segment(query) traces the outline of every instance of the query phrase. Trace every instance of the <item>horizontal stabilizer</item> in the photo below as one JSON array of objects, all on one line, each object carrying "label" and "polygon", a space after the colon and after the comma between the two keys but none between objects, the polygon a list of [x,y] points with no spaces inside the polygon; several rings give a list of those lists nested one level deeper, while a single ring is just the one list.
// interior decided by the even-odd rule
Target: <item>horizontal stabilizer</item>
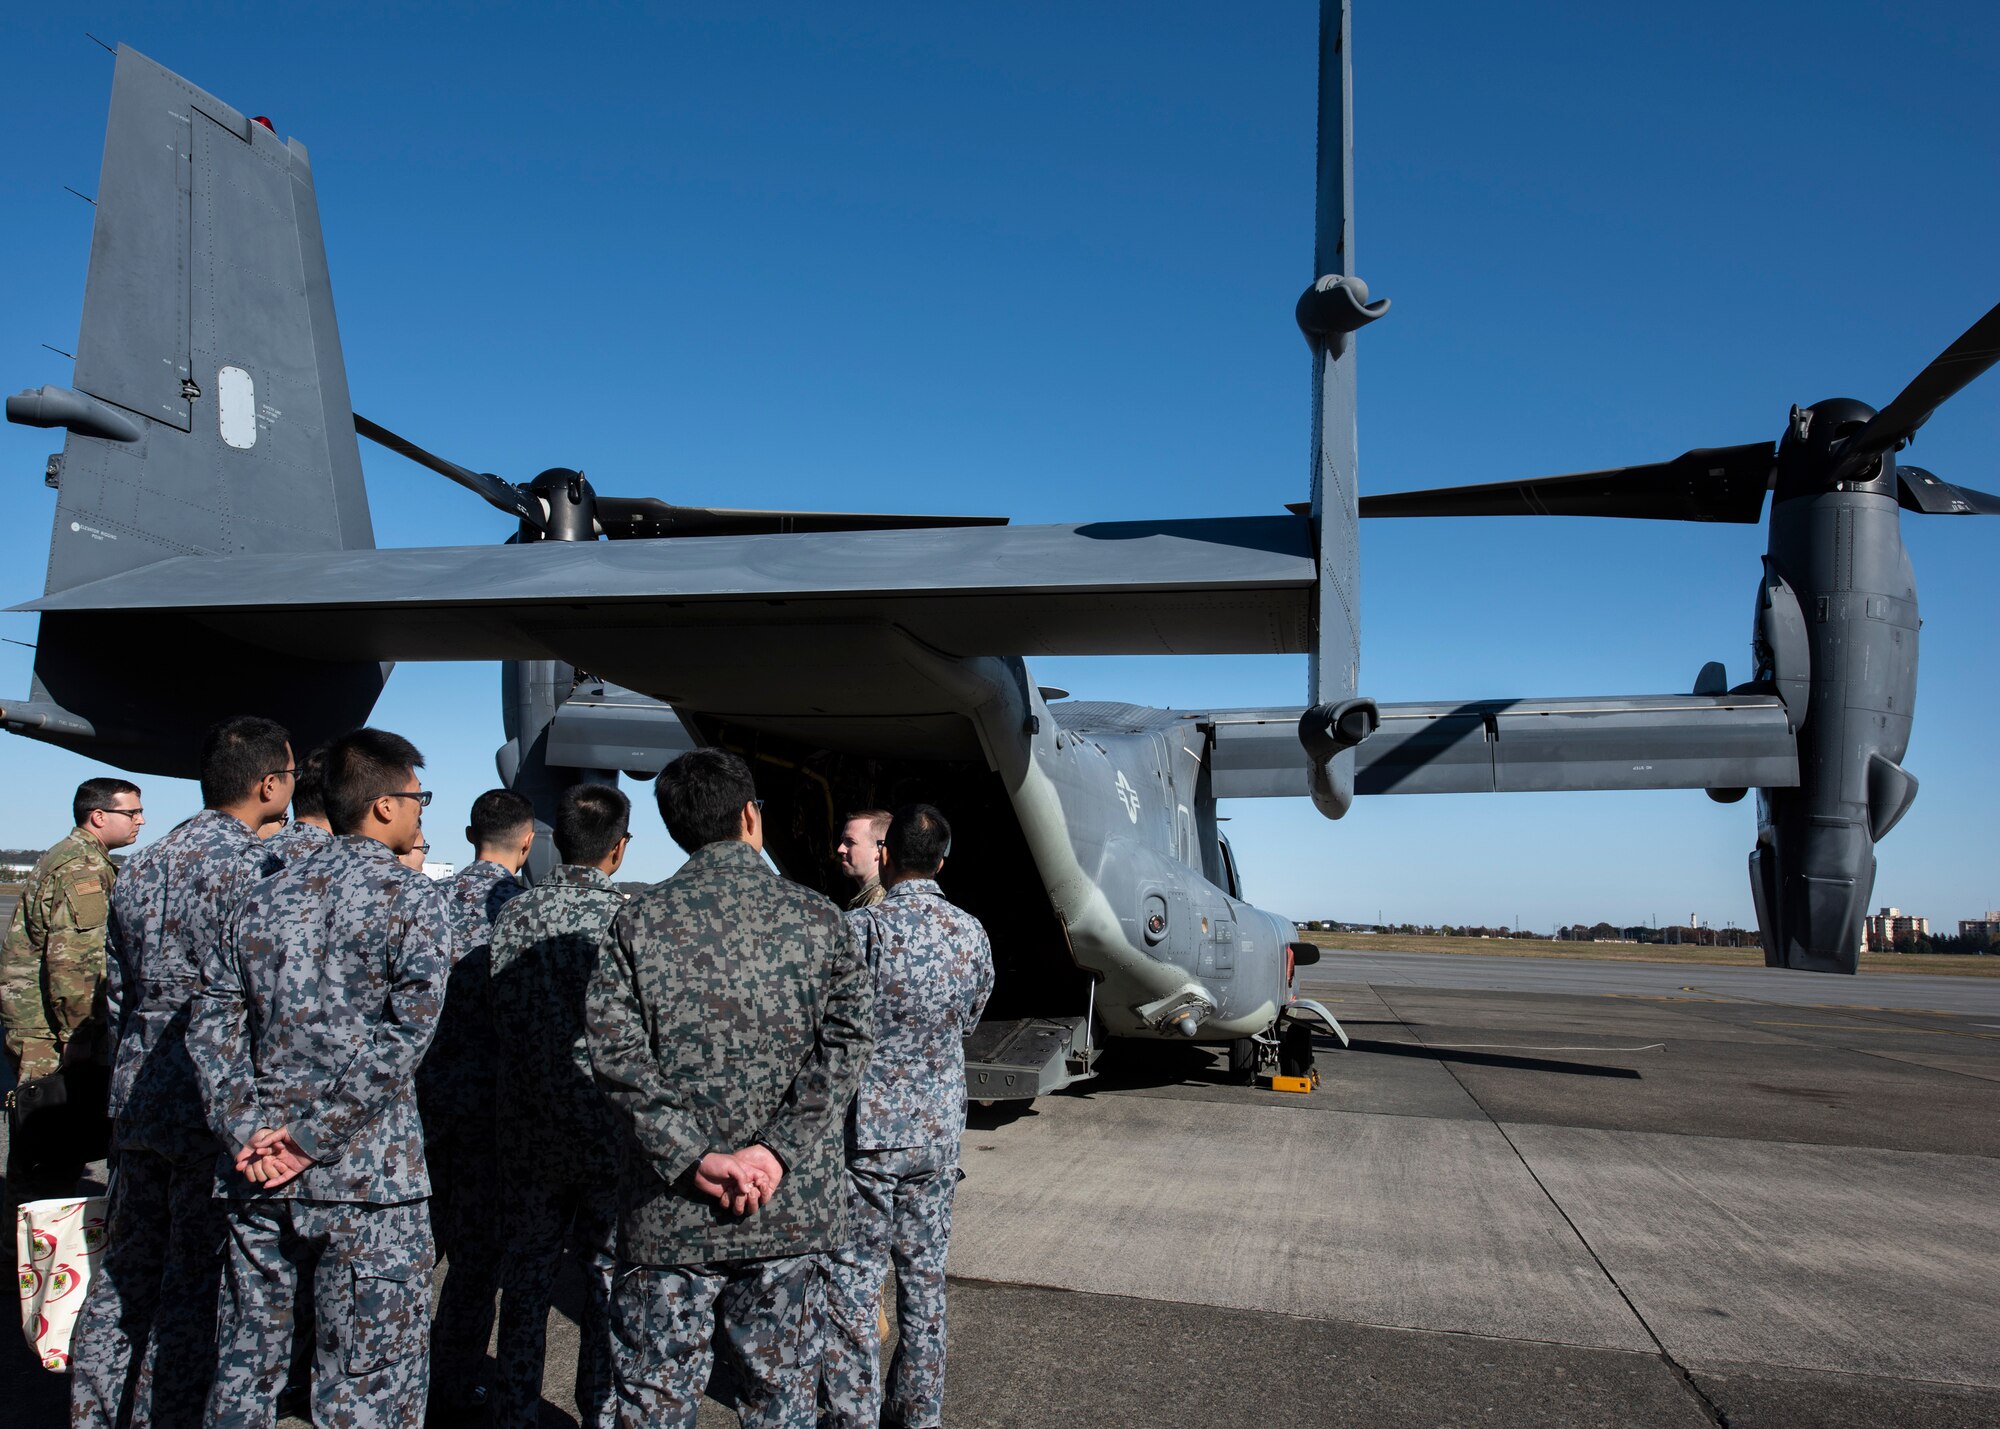
[{"label": "horizontal stabilizer", "polygon": [[[1317,576],[1308,520],[1280,516],[725,537],[675,542],[558,542],[169,560],[60,593],[20,608],[45,611],[183,614],[208,627],[274,649],[311,651],[322,660],[563,658],[580,631],[596,642],[660,642],[680,628],[740,629],[833,622],[880,622],[949,654],[1294,653],[1306,649],[1310,599]],[[594,656],[588,668],[617,674]]]},{"label": "horizontal stabilizer", "polygon": [[929,529],[1007,524],[1006,517],[823,512],[709,508],[676,505],[657,498],[597,497],[596,514],[605,535],[611,539],[804,533],[839,531]]},{"label": "horizontal stabilizer", "polygon": [[[1687,788],[1727,789],[1793,787],[1798,781],[1797,751],[1782,702],[1770,695],[1731,694],[1502,700],[1379,704],[1380,728],[1357,748],[1356,790],[1359,794],[1501,792]],[[1215,742],[1210,768],[1214,791],[1219,798],[1296,796],[1308,793],[1305,756],[1298,739],[1299,709],[1219,711],[1212,716]]]},{"label": "horizontal stabilizer", "polygon": [[1367,496],[1359,500],[1361,517],[1566,515],[1752,524],[1759,520],[1773,468],[1774,450],[1769,441],[1732,447],[1694,450],[1663,463],[1506,482]]},{"label": "horizontal stabilizer", "polygon": [[607,684],[577,691],[561,704],[548,728],[545,762],[568,769],[617,769],[636,776],[655,776],[667,763],[696,747],[696,742],[668,705],[638,692]]}]

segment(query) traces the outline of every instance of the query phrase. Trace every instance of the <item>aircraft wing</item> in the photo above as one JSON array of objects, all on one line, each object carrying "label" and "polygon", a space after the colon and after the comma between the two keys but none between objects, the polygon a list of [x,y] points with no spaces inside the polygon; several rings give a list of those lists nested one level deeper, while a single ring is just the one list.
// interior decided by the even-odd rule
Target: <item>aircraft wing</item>
[{"label": "aircraft wing", "polygon": [[[1783,704],[1775,695],[1725,694],[1494,700],[1380,705],[1381,727],[1357,749],[1356,792],[1363,795],[1686,788],[1732,789],[1791,787],[1798,783],[1797,746]],[[1219,798],[1298,796],[1308,793],[1297,728],[1301,709],[1215,711],[1210,774]]]},{"label": "aircraft wing", "polygon": [[589,542],[538,542],[519,545],[297,552],[173,558],[60,591],[15,608],[68,618],[116,617],[126,629],[142,629],[147,615],[189,621],[248,643],[329,660],[561,658],[568,631],[645,633],[678,628],[884,621],[949,654],[1290,653],[1307,649],[1310,604],[1318,577],[1308,519],[1287,516]]}]

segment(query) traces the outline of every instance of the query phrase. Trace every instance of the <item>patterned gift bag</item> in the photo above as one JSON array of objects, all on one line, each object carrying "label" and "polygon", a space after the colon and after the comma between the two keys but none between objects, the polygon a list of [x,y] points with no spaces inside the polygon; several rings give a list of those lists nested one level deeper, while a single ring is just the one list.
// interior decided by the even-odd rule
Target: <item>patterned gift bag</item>
[{"label": "patterned gift bag", "polygon": [[68,1372],[71,1332],[106,1244],[106,1197],[34,1200],[17,1207],[16,1234],[23,1332],[33,1352],[48,1371]]}]

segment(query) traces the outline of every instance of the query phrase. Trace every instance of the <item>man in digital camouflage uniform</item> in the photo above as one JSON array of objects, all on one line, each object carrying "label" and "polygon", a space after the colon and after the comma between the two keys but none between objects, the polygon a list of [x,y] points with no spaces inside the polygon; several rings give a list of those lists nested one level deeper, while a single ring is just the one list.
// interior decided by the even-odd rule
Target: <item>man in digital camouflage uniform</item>
[{"label": "man in digital camouflage uniform", "polygon": [[[74,828],[38,860],[14,909],[0,957],[0,1022],[4,1022],[6,1052],[18,1082],[49,1076],[65,1063],[100,1065],[106,1040],[102,1000],[109,901],[117,873],[107,851],[131,845],[145,821],[138,787],[126,781],[109,777],[87,780],[76,789],[72,807]],[[83,1159],[70,1144],[10,1145],[9,1190],[15,1202],[74,1192]],[[70,1115],[56,1116],[69,1133]],[[58,1142],[74,1142],[78,1138],[63,1134]],[[95,1072],[101,1092],[103,1072]]]},{"label": "man in digital camouflage uniform", "polygon": [[836,847],[836,859],[843,873],[857,885],[857,890],[845,904],[847,910],[877,905],[886,894],[882,879],[882,847],[892,816],[887,810],[869,809],[850,813],[844,822],[841,836]]},{"label": "man in digital camouflage uniform", "polygon": [[272,1425],[291,1347],[295,1299],[302,1275],[311,1281],[317,1326],[312,1389],[312,1421],[341,1429],[403,1429],[424,1419],[429,1377],[430,1279],[435,1259],[425,1201],[429,1191],[413,1077],[439,1017],[448,971],[449,930],[443,896],[432,881],[396,861],[421,835],[420,753],[399,735],[363,728],[328,746],[325,771],[326,808],[338,837],[331,846],[260,884],[237,911],[210,956],[187,1040],[210,1123],[225,1150],[213,1164],[217,1193],[226,1198],[228,1242],[214,1353],[219,1356],[205,1421],[213,1429]]},{"label": "man in digital camouflage uniform", "polygon": [[432,1191],[430,1208],[437,1251],[445,1261],[445,1275],[433,1325],[432,1407],[445,1412],[472,1410],[483,1402],[487,1391],[477,1382],[493,1327],[499,1265],[505,1243],[499,1228],[495,1102],[499,1061],[490,1000],[490,943],[494,916],[525,889],[518,878],[535,838],[533,806],[522,794],[495,788],[474,800],[465,833],[476,857],[445,890],[452,931],[452,968],[437,1033],[416,1077]]},{"label": "man in digital camouflage uniform", "polygon": [[492,1007],[497,1040],[507,1051],[499,1066],[499,1099],[505,1130],[498,1189],[507,1248],[500,1269],[499,1366],[492,1406],[495,1429],[533,1429],[538,1421],[551,1292],[565,1247],[585,1274],[575,1386],[581,1429],[608,1429],[615,1422],[609,1322],[624,1122],[595,1083],[585,1036],[584,1000],[605,932],[627,900],[612,884],[628,846],[630,802],[615,786],[585,783],[565,790],[553,825],[561,863],[543,881],[506,905],[494,921],[491,958]]},{"label": "man in digital camouflage uniform", "polygon": [[226,919],[274,865],[257,831],[283,818],[295,775],[287,732],[269,719],[239,715],[208,730],[199,759],[203,809],[130,859],[114,890],[107,948],[107,1004],[116,1047],[111,1097],[113,1128],[106,1253],[93,1280],[72,1343],[71,1420],[74,1426],[199,1424],[213,1365],[213,1331],[223,1222],[211,1191],[217,1145],[208,1129],[185,1041],[191,1007],[197,998],[202,959],[213,950]]},{"label": "man in digital camouflage uniform", "polygon": [[301,761],[293,792],[290,821],[269,838],[267,846],[274,857],[287,867],[331,845],[334,837],[325,813],[324,794],[324,748],[315,750]]},{"label": "man in digital camouflage uniform", "polygon": [[763,815],[746,765],[724,750],[698,749],[677,759],[660,774],[655,792],[670,835],[691,855],[680,872],[631,901],[610,925],[589,989],[587,1039],[598,1081],[630,1123],[637,1145],[623,1177],[618,1278],[613,1299],[613,1366],[620,1427],[692,1424],[721,1339],[740,1389],[737,1408],[747,1429],[813,1423],[823,1254],[844,1239],[841,1125],[872,1041],[869,987],[837,909],[821,895],[779,878],[762,862]]},{"label": "man in digital camouflage uniform", "polygon": [[[950,828],[937,809],[917,803],[897,811],[886,838],[886,896],[879,904],[847,914],[858,946],[874,982],[875,1049],[852,1108],[848,1129],[849,1240],[831,1258],[822,1374],[826,1399],[820,1424],[849,1429],[882,1424],[924,1429],[941,1425],[946,1351],[945,1266],[966,1097],[962,1038],[974,1029],[995,981],[990,944],[981,923],[946,900],[935,880],[950,846]],[[876,1312],[890,1261],[896,1265],[898,1344],[885,1381],[881,1374]]]}]

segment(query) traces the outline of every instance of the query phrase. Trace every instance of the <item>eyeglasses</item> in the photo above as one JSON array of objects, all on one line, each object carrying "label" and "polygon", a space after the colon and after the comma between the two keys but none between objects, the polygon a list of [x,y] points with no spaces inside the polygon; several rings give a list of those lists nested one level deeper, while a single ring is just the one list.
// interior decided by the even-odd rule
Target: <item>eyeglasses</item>
[{"label": "eyeglasses", "polygon": [[411,851],[422,854],[426,854],[431,851],[432,845],[427,842],[414,845]]},{"label": "eyeglasses", "polygon": [[764,799],[760,798],[753,798],[747,802],[761,813],[765,803]]},{"label": "eyeglasses", "polygon": [[416,800],[420,807],[429,807],[432,801],[434,791],[422,790],[418,791],[388,791],[376,797],[408,798]]},{"label": "eyeglasses", "polygon": [[144,812],[143,807],[135,807],[130,809],[119,809],[115,808],[98,810],[98,812],[121,815],[131,818],[142,817]]},{"label": "eyeglasses", "polygon": [[296,767],[269,771],[260,777],[266,778],[295,776],[301,771]]},{"label": "eyeglasses", "polygon": [[880,841],[864,839],[851,839],[843,837],[836,846],[841,848],[852,847],[856,848],[869,847],[881,847]]}]

